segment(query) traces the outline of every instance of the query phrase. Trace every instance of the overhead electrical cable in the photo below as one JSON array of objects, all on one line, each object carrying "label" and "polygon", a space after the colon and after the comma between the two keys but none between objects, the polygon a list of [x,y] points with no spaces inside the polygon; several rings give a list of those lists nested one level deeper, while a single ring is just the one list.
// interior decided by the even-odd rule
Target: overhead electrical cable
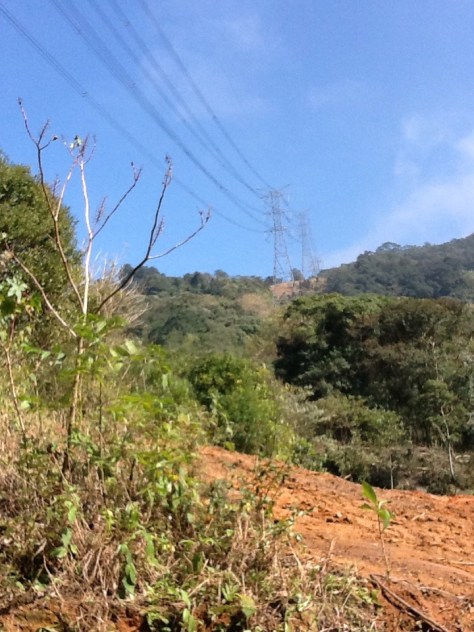
[{"label": "overhead electrical cable", "polygon": [[[115,0],[107,0],[114,12],[118,15],[143,55],[143,59],[147,60],[178,103],[180,108],[185,112],[188,118],[181,117],[181,121],[193,135],[202,145],[221,165],[225,169],[241,184],[261,200],[262,196],[256,188],[251,186],[228,159],[194,114],[166,72],[156,59],[154,54],[140,35],[130,20]],[[125,39],[110,20],[106,13],[95,0],[88,0],[91,7],[100,17],[108,29],[119,44],[141,69],[144,74],[161,97],[172,110],[179,114],[173,101],[159,85],[155,78],[128,44]],[[260,212],[257,208],[252,209]]]},{"label": "overhead electrical cable", "polygon": [[[43,58],[70,86],[80,97],[85,99],[109,124],[113,128],[117,131],[133,145],[136,149],[153,162],[161,165],[162,161],[145,146],[141,143],[123,126],[109,113],[107,109],[98,102],[53,55],[49,53],[27,29],[0,3],[0,14],[16,29]],[[204,207],[208,206],[208,203],[204,201],[197,194],[174,174],[173,179],[177,185],[184,190]],[[260,233],[263,231],[250,228],[241,224],[213,207],[211,211],[226,221],[246,231]]]},{"label": "overhead electrical cable", "polygon": [[195,81],[187,69],[184,63],[162,29],[158,21],[145,0],[139,0],[141,7],[152,23],[169,52],[188,81],[195,94],[202,104],[227,141],[245,164],[267,189],[273,189],[259,173],[246,157],[227,131]]},{"label": "overhead electrical cable", "polygon": [[[216,214],[224,219],[229,223],[246,231],[261,234],[267,232],[268,228],[264,230],[250,228],[243,225],[239,222],[225,215],[220,211],[214,207],[211,207],[211,212]],[[204,207],[208,205],[204,200],[195,193],[182,181],[178,179],[173,174],[173,180],[175,180],[179,186],[196,200]]]},{"label": "overhead electrical cable", "polygon": [[183,152],[187,157],[235,206],[258,223],[265,226],[264,222],[245,207],[243,202],[215,177],[210,171],[194,154],[184,143],[181,139],[170,127],[159,114],[155,106],[137,85],[117,58],[103,42],[99,35],[77,8],[72,4],[67,4],[67,8],[73,8],[78,17],[76,20],[69,15],[64,5],[58,0],[50,0],[63,18],[79,35],[90,47],[116,80],[120,83],[139,105],[172,140]]}]

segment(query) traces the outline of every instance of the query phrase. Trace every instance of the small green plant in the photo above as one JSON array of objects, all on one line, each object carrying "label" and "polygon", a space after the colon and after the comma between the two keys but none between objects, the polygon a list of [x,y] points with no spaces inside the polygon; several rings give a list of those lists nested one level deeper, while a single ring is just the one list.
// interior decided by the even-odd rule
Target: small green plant
[{"label": "small green plant", "polygon": [[379,537],[386,567],[387,577],[390,573],[390,564],[385,545],[384,532],[389,526],[392,520],[394,514],[386,507],[388,501],[386,500],[379,499],[373,487],[368,482],[362,482],[362,494],[366,501],[362,504],[361,508],[370,510],[376,515],[377,519]]}]

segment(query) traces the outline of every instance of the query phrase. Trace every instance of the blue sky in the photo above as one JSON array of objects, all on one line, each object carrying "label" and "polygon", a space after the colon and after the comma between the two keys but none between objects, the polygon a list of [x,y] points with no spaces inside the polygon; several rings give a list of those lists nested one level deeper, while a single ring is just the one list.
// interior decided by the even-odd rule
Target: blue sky
[{"label": "blue sky", "polygon": [[[270,217],[263,198],[269,186],[283,192],[291,214],[287,246],[292,266],[301,268],[301,244],[298,238],[298,214],[305,211],[310,219],[313,249],[323,268],[339,264],[389,241],[406,244],[438,243],[474,232],[474,4],[469,0],[207,0],[102,0],[0,0],[0,46],[3,62],[0,69],[0,147],[12,161],[35,166],[35,152],[25,133],[16,98],[22,97],[34,130],[49,118],[52,134],[69,139],[89,133],[96,137],[95,157],[88,167],[91,198],[96,205],[106,195],[111,205],[129,183],[131,161],[144,168],[137,190],[97,242],[97,256],[134,264],[141,256],[165,167],[164,156],[172,156],[175,178],[164,204],[165,231],[156,251],[161,252],[187,235],[198,223],[198,212],[210,206],[213,219],[192,243],[155,263],[166,274],[223,269],[231,274],[271,275],[274,267]],[[49,179],[67,172],[68,154],[58,142],[46,157]],[[73,183],[66,199],[80,221],[83,211],[78,185]],[[55,70],[17,29],[23,29],[58,66]],[[63,70],[75,80],[75,90],[62,75]],[[62,15],[77,23],[83,36]],[[106,67],[98,55],[110,55]],[[93,108],[96,102],[106,117]],[[148,7],[155,22],[143,11]]]}]

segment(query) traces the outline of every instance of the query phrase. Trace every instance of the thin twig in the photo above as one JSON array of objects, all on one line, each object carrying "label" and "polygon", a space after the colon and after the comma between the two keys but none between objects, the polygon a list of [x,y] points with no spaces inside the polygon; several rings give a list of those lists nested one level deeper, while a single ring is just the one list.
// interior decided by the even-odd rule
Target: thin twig
[{"label": "thin twig", "polygon": [[163,229],[163,221],[161,217],[162,206],[164,201],[165,195],[172,179],[172,163],[168,157],[168,168],[165,174],[159,199],[155,211],[151,228],[149,233],[148,244],[144,255],[138,264],[133,267],[124,277],[120,282],[102,301],[96,310],[98,314],[105,305],[118,293],[126,287],[140,269],[149,261],[164,257],[179,248],[183,246],[195,237],[204,227],[210,219],[210,213],[200,213],[200,224],[197,229],[190,233],[187,237],[164,252],[156,255],[152,255],[152,251]]},{"label": "thin twig", "polygon": [[180,242],[179,242],[165,251],[161,253],[155,255],[151,255],[147,260],[154,260],[165,257],[177,249],[181,248],[183,246],[193,239],[204,227],[210,219],[210,211],[206,212],[207,213],[200,212],[201,222],[199,227],[193,232]]},{"label": "thin twig", "polygon": [[380,589],[387,600],[395,606],[403,610],[411,616],[426,623],[430,628],[431,632],[449,632],[449,630],[435,621],[430,617],[413,606],[389,588],[375,575],[371,574],[370,578]]},{"label": "thin twig", "polygon": [[56,210],[53,206],[51,198],[51,194],[48,190],[44,173],[42,156],[43,152],[57,137],[54,137],[46,143],[42,144],[46,132],[49,126],[49,122],[46,122],[39,134],[38,138],[35,138],[30,129],[28,118],[21,99],[19,99],[19,105],[27,132],[36,149],[38,167],[40,176],[39,180],[43,195],[53,222],[54,236],[54,241],[69,283],[82,309],[83,309],[83,299],[76,283],[73,277],[69,259],[63,247],[59,217],[66,189],[72,177],[73,172],[78,165],[80,157],[84,155],[85,145],[80,151],[77,156],[75,156],[56,201]]},{"label": "thin twig", "polygon": [[94,235],[91,224],[90,217],[90,204],[87,183],[85,173],[85,164],[84,160],[80,160],[79,166],[80,170],[82,190],[84,201],[84,216],[87,233],[87,245],[84,260],[84,289],[82,299],[82,311],[85,318],[88,313],[89,294],[90,282],[90,263],[94,239]]},{"label": "thin twig", "polygon": [[23,438],[23,442],[26,443],[26,431],[22,412],[20,406],[13,370],[13,363],[10,351],[15,328],[15,321],[12,319],[10,326],[10,333],[8,342],[2,345],[4,351],[8,373],[10,388],[14,407]]},{"label": "thin twig", "polygon": [[[141,176],[142,169],[135,169],[133,162],[131,166],[132,166],[133,176],[132,183],[129,187],[123,194],[121,197],[99,226],[95,228],[94,233],[94,239],[98,236],[105,227],[108,222],[122,205],[136,186]],[[102,215],[102,211],[99,209],[96,218],[96,226],[98,223]]]}]

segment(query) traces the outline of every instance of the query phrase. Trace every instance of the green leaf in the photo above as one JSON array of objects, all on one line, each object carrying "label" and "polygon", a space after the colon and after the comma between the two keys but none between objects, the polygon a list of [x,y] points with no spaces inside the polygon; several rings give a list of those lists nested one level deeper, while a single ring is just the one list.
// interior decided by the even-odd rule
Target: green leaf
[{"label": "green leaf", "polygon": [[145,553],[147,561],[153,565],[157,564],[157,559],[156,559],[154,542],[152,537],[150,533],[144,531],[145,547]]},{"label": "green leaf", "polygon": [[107,324],[107,320],[105,319],[99,319],[95,324],[95,329],[96,333],[100,333],[101,332],[106,328]]},{"label": "green leaf", "polygon": [[192,560],[192,564],[193,572],[197,574],[199,574],[201,571],[203,567],[204,563],[204,557],[200,552],[196,552],[193,557]]},{"label": "green leaf", "polygon": [[127,340],[124,345],[129,355],[135,355],[138,353],[138,349],[134,342],[130,340]]},{"label": "green leaf", "polygon": [[385,529],[389,526],[392,518],[392,514],[391,513],[387,508],[382,508],[384,509],[379,510],[378,514],[383,523]]},{"label": "green leaf", "polygon": [[127,595],[129,596],[133,596],[135,592],[135,584],[133,584],[129,582],[127,577],[126,577],[122,580],[122,584],[124,588]]},{"label": "green leaf", "polygon": [[66,547],[62,546],[63,547],[58,547],[53,550],[51,554],[54,557],[61,559],[67,556],[67,552],[68,552]]},{"label": "green leaf", "polygon": [[188,608],[190,609],[191,607],[191,602],[190,598],[188,594],[185,590],[181,589],[179,591],[181,598],[187,607]]},{"label": "green leaf", "polygon": [[365,498],[375,506],[379,505],[378,504],[378,501],[376,493],[372,486],[368,483],[364,481],[361,485],[362,485],[362,493]]},{"label": "green leaf", "polygon": [[14,314],[16,310],[17,305],[15,300],[11,298],[5,298],[1,303],[0,307],[1,313],[4,316],[10,316]]},{"label": "green leaf", "polygon": [[71,529],[68,528],[63,531],[61,536],[61,540],[63,544],[64,547],[67,548],[71,542],[73,534]]},{"label": "green leaf", "polygon": [[75,520],[77,512],[77,507],[73,504],[71,502],[71,504],[68,511],[67,518],[69,523],[73,523]]},{"label": "green leaf", "polygon": [[243,612],[246,618],[250,618],[252,616],[256,613],[257,609],[254,599],[250,595],[240,594],[240,605]]},{"label": "green leaf", "polygon": [[182,618],[184,623],[185,623],[187,632],[195,632],[197,629],[197,622],[194,616],[193,616],[188,608],[185,608],[183,612]]},{"label": "green leaf", "polygon": [[127,563],[125,567],[126,578],[128,582],[132,585],[136,585],[137,579],[137,574],[135,565],[132,563]]}]

